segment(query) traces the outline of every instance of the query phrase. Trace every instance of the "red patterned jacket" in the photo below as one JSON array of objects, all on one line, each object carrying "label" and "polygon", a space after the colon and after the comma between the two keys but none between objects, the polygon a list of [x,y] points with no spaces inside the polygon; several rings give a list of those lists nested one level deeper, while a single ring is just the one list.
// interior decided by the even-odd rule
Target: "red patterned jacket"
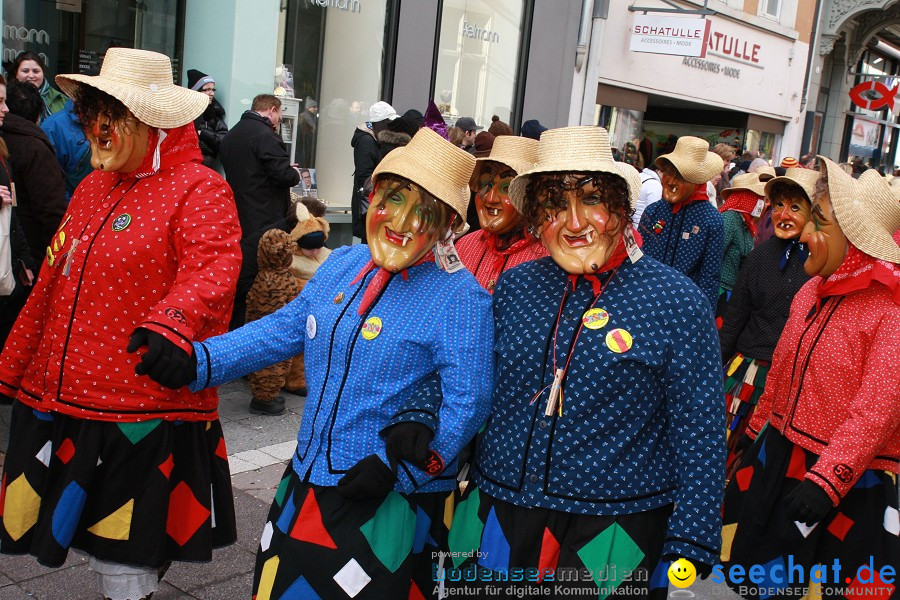
[{"label": "red patterned jacket", "polygon": [[823,487],[836,506],[867,468],[900,473],[900,314],[900,305],[895,304],[887,287],[879,284],[842,296],[824,298],[818,311],[816,290],[823,280],[814,276],[795,296],[788,321],[775,350],[764,393],[748,427],[748,434],[755,438],[766,421],[794,443],[819,455],[819,459],[804,477]]},{"label": "red patterned jacket", "polygon": [[55,411],[84,419],[128,422],[156,418],[197,421],[217,419],[217,397],[215,389],[192,394],[187,388],[169,390],[134,372],[142,351],[130,354],[125,351],[135,327],[143,327],[161,334],[190,353],[192,340],[204,339],[227,330],[241,258],[239,246],[240,230],[231,190],[220,176],[203,165],[193,124],[168,131],[160,146],[158,171],[153,169],[153,156],[159,137],[152,131],[147,159],[134,175],[95,171],[79,185],[51,243],[34,289],[0,355],[0,392],[42,411]]},{"label": "red patterned jacket", "polygon": [[466,268],[474,275],[479,284],[492,294],[498,279],[501,273],[520,264],[547,256],[547,252],[540,240],[528,234],[505,250],[497,251],[494,241],[497,237],[483,230],[479,230],[464,236],[455,244],[461,260]]}]

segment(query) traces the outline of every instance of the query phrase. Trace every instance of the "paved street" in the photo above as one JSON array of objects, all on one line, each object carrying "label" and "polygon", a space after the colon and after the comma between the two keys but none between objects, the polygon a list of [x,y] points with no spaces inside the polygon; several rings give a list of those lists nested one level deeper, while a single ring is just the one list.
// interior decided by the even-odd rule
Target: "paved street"
[{"label": "paved street", "polygon": [[[247,383],[240,380],[220,387],[220,416],[228,447],[237,518],[238,540],[235,545],[214,552],[214,562],[210,564],[175,563],[167,573],[154,600],[237,600],[250,598],[255,553],[268,509],[286,464],[293,451],[304,398],[285,393],[287,411],[278,417],[252,416],[247,409],[250,397]],[[67,563],[59,569],[50,569],[40,566],[30,557],[0,556],[0,600],[97,600],[96,585],[84,555],[71,551]],[[670,592],[672,598],[705,600],[738,598],[724,587],[698,581],[689,589]],[[8,442],[10,405],[0,405],[0,449],[5,450]]]}]

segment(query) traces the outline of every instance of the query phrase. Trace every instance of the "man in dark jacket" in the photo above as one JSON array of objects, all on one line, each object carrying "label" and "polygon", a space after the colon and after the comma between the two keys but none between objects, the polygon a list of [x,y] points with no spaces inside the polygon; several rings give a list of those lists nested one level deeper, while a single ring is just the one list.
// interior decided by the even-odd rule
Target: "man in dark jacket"
[{"label": "man in dark jacket", "polygon": [[47,248],[67,208],[65,179],[49,140],[37,123],[42,113],[43,102],[36,87],[31,83],[9,82],[7,102],[10,111],[0,128],[0,135],[7,144],[17,203],[17,216],[36,266],[41,266]]},{"label": "man in dark jacket", "polygon": [[388,123],[399,116],[390,104],[380,101],[372,105],[369,110],[369,120],[355,130],[351,142],[354,152],[353,191],[351,201],[352,231],[354,236],[366,242],[365,228],[366,214],[369,206],[368,195],[372,191],[371,176],[373,171],[380,161],[382,155],[377,138],[380,133],[387,129]]},{"label": "man in dark jacket", "polygon": [[300,172],[290,161],[286,147],[276,132],[282,118],[281,101],[273,95],[263,94],[255,97],[250,110],[244,112],[240,120],[223,138],[219,148],[219,158],[224,168],[227,181],[233,190],[241,228],[241,246],[243,257],[230,329],[243,325],[246,295],[253,283],[257,270],[256,258],[258,241],[264,232],[274,227],[283,228],[290,204],[290,188],[300,182]]}]

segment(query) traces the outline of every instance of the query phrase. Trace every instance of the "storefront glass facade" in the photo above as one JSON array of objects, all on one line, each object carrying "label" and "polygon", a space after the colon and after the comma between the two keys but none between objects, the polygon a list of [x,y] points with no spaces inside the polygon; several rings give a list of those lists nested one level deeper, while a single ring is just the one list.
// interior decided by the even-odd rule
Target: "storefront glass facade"
[{"label": "storefront glass facade", "polygon": [[28,50],[38,53],[44,59],[51,77],[56,74],[77,72],[91,74],[98,73],[105,51],[111,47],[132,47],[160,52],[172,57],[174,77],[179,78],[182,46],[184,0],[141,0],[137,1],[93,0],[69,0],[53,2],[12,0],[3,0],[3,63],[5,68],[21,51]]},{"label": "storefront glass facade", "polygon": [[442,7],[435,81],[435,99],[447,123],[451,126],[460,116],[472,116],[477,124],[486,128],[490,125],[492,116],[496,115],[504,122],[510,123],[514,103],[525,5],[523,0],[444,0]]},{"label": "storefront glass facade", "polygon": [[847,118],[842,156],[858,171],[865,167],[875,168],[889,174],[900,168],[900,157],[897,148],[897,140],[900,135],[900,127],[893,103],[884,101],[880,85],[886,90],[894,89],[900,79],[900,61],[871,49],[864,51],[856,69],[858,74],[855,80],[855,85],[868,84],[874,88],[868,92],[860,95],[860,99],[851,102],[851,114]]}]

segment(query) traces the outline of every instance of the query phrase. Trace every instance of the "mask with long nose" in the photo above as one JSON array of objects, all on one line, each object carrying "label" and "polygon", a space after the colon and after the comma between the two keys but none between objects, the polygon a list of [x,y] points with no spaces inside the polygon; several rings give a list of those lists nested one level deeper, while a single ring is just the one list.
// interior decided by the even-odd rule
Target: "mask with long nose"
[{"label": "mask with long nose", "polygon": [[836,219],[829,194],[826,190],[815,198],[812,207],[812,218],[804,227],[801,241],[807,244],[809,249],[809,256],[804,264],[804,271],[811,276],[819,276],[826,278],[833,274],[841,264],[846,256],[849,249],[849,243]]},{"label": "mask with long nose", "polygon": [[476,188],[475,203],[478,215],[479,223],[482,229],[498,236],[502,236],[521,227],[522,218],[511,202],[509,195],[509,187],[516,174],[514,170],[501,163],[489,163],[490,168],[484,168],[479,174],[475,183]]},{"label": "mask with long nose", "polygon": [[436,243],[440,234],[440,222],[445,220],[424,205],[422,191],[416,184],[385,177],[379,179],[372,194],[366,218],[367,239],[374,264],[391,272],[396,273],[411,266],[420,260]]}]

